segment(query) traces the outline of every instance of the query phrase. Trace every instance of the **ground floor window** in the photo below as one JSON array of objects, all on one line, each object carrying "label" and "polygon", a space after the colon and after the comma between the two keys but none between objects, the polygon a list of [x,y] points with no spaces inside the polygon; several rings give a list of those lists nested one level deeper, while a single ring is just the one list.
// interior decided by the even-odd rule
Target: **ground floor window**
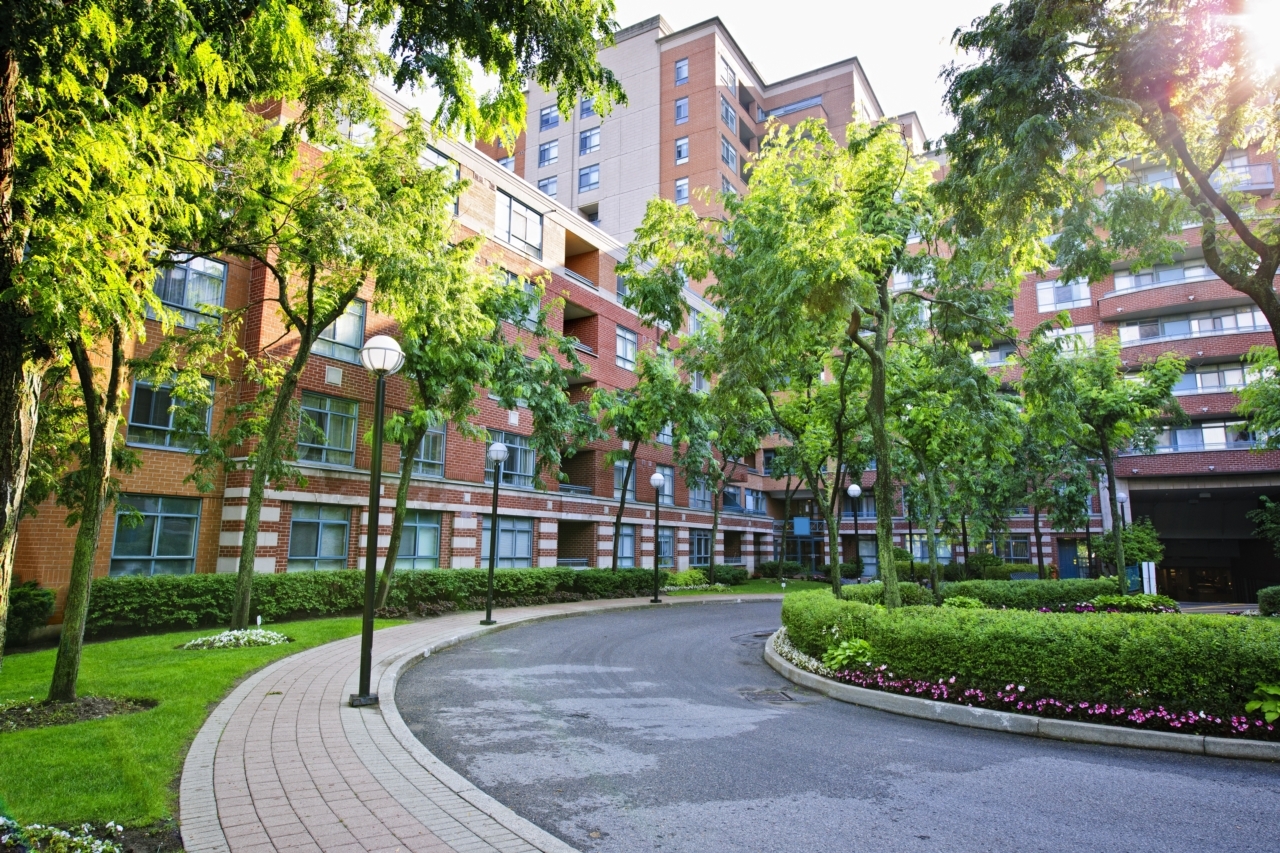
[{"label": "ground floor window", "polygon": [[635,525],[624,524],[617,527],[617,539],[618,567],[636,567],[635,552]]},{"label": "ground floor window", "polygon": [[[911,536],[905,537],[909,540],[908,549],[912,554],[916,563],[929,563],[929,543],[927,534],[918,533]],[[949,539],[942,536],[936,537],[937,559],[939,563],[950,563],[952,559],[952,547]]]},{"label": "ground floor window", "polygon": [[674,550],[675,532],[673,528],[658,528],[657,537],[657,557],[659,567],[674,567]]},{"label": "ground floor window", "polygon": [[[533,566],[533,520],[528,518],[498,517],[497,568],[528,568]],[[491,517],[487,515],[483,519],[483,531],[480,561],[481,568],[488,568],[490,555]]]},{"label": "ground floor window", "polygon": [[991,540],[981,543],[981,550],[985,553],[994,553],[1007,563],[1030,563],[1030,534],[1006,534],[1002,536],[993,535]]},{"label": "ground floor window", "polygon": [[395,564],[396,569],[433,569],[439,567],[440,513],[417,510],[407,510],[405,518]]},{"label": "ground floor window", "polygon": [[193,574],[201,501],[197,498],[186,498],[131,495],[123,495],[117,503],[115,531],[110,576],[147,576],[161,574]]},{"label": "ground floor window", "polygon": [[350,511],[347,507],[317,504],[293,504],[289,546],[289,557],[287,567],[289,571],[333,570],[346,568],[347,562]]},{"label": "ground floor window", "polygon": [[707,530],[691,530],[691,566],[709,566],[711,561],[712,543],[711,532]]}]

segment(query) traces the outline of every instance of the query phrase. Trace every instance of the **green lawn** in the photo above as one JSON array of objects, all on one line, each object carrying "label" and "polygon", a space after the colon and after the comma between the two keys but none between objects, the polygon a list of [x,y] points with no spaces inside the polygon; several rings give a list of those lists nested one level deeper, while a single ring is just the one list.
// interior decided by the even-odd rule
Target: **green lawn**
[{"label": "green lawn", "polygon": [[[215,633],[218,629],[179,632],[89,644],[84,649],[79,682],[79,694],[157,699],[160,704],[148,711],[101,720],[0,734],[0,811],[20,821],[65,825],[113,820],[127,826],[146,826],[172,815],[177,795],[177,782],[188,745],[214,705],[246,674],[286,655],[360,632],[360,618],[331,618],[269,625],[295,641],[281,646],[205,651],[179,651],[174,647],[190,639]],[[0,673],[0,703],[46,697],[56,650],[43,651],[6,655]],[[378,620],[378,628],[399,623],[391,620]]]},{"label": "green lawn", "polygon": [[[744,584],[733,586],[728,591],[704,590],[697,590],[663,593],[667,595],[678,596],[724,594],[754,594],[767,593],[778,594],[783,592],[778,580],[769,579],[750,579]],[[786,580],[785,594],[806,590],[830,588],[828,583],[803,580]]]}]

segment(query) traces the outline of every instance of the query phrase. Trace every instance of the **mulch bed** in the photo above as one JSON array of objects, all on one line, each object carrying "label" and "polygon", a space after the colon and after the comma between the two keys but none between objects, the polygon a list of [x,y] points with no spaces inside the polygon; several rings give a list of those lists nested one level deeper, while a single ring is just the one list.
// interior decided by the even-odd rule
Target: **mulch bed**
[{"label": "mulch bed", "polygon": [[12,702],[0,707],[0,733],[68,724],[145,711],[156,706],[157,702],[153,700],[112,697],[82,697],[71,703],[26,700],[22,702]]}]

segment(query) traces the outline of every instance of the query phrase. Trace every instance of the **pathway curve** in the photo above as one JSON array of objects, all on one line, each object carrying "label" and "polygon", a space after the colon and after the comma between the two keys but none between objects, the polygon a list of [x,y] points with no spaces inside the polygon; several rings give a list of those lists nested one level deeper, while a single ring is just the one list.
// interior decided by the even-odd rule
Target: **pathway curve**
[{"label": "pathway curve", "polygon": [[[464,612],[375,632],[373,682],[382,700],[381,707],[354,709],[345,704],[358,679],[359,637],[341,640],[282,659],[247,678],[213,711],[194,741],[184,764],[180,793],[181,834],[188,853],[265,853],[276,850],[351,853],[370,851],[433,853],[482,851],[572,853],[572,848],[510,811],[444,765],[414,739],[395,710],[395,683],[401,669],[428,649],[521,622],[591,611],[645,607],[641,598],[505,609],[496,612],[497,628],[482,628],[477,612]],[[736,599],[732,595],[667,600],[692,604]]]}]

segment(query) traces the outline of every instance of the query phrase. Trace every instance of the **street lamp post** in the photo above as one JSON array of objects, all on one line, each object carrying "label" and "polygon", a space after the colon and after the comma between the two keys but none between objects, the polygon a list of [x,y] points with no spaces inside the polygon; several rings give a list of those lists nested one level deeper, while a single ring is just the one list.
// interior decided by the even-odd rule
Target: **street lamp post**
[{"label": "street lamp post", "polygon": [[847,493],[853,502],[853,512],[855,523],[854,546],[854,563],[858,568],[860,575],[864,574],[860,552],[859,509],[858,501],[862,494],[862,488],[856,483],[852,483],[848,486]]},{"label": "street lamp post", "polygon": [[496,622],[492,617],[494,572],[496,564],[499,537],[498,510],[499,486],[502,474],[502,467],[508,457],[508,448],[503,442],[495,442],[489,446],[488,457],[493,464],[493,486],[490,525],[490,540],[485,619],[481,621],[481,625],[492,625]]},{"label": "street lamp post", "polygon": [[1119,492],[1116,496],[1116,500],[1119,506],[1119,522],[1122,534],[1125,529],[1126,515],[1125,510],[1128,499],[1127,493]]},{"label": "street lamp post", "polygon": [[361,363],[376,377],[375,409],[366,542],[365,593],[360,662],[359,692],[350,696],[349,702],[352,707],[378,705],[378,696],[371,691],[371,665],[375,598],[377,579],[377,552],[382,456],[384,432],[385,382],[387,376],[396,373],[404,364],[404,353],[395,339],[385,335],[378,335],[369,339],[360,352]]},{"label": "street lamp post", "polygon": [[[653,597],[651,603],[661,603],[659,596],[660,528],[660,502],[665,479],[662,473],[656,471],[650,478],[650,483],[655,492],[654,503],[655,529],[654,554]],[[716,543],[712,543],[713,550]]]}]

